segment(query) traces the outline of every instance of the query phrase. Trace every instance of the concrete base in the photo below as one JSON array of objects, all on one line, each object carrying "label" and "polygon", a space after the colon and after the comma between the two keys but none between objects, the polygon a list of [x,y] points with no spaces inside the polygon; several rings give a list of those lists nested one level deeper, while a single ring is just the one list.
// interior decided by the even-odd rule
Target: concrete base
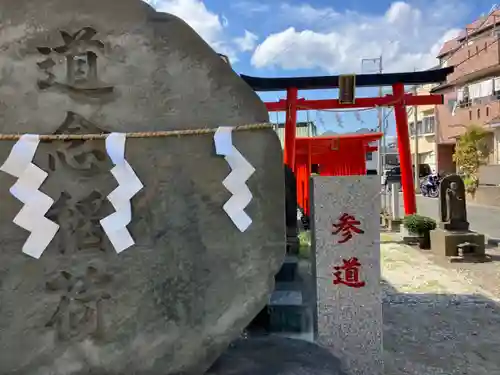
[{"label": "concrete base", "polygon": [[472,254],[467,255],[454,257],[450,257],[449,259],[450,263],[484,263],[493,261],[492,257],[486,254],[480,255]]},{"label": "concrete base", "polygon": [[383,214],[381,214],[380,217],[380,225],[383,227],[387,227],[388,225],[388,216],[387,216]]},{"label": "concrete base", "polygon": [[436,254],[441,256],[452,257],[458,256],[458,250],[457,246],[465,242],[476,244],[475,255],[485,255],[485,235],[474,232],[461,232],[449,231],[439,228],[438,228],[430,232],[432,251]]},{"label": "concrete base", "polygon": [[392,232],[399,232],[401,231],[402,219],[389,219],[388,222],[388,229]]},{"label": "concrete base", "polygon": [[416,234],[409,232],[408,229],[403,226],[401,226],[401,235],[404,243],[409,245],[413,245],[419,242],[419,236]]}]

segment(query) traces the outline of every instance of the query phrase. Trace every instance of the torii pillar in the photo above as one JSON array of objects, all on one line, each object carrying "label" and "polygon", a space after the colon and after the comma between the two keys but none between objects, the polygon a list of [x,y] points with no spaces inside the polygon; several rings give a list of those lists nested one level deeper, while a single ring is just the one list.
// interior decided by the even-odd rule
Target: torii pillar
[{"label": "torii pillar", "polygon": [[[417,213],[415,190],[411,157],[411,153],[406,106],[404,102],[401,99],[394,107],[395,118],[396,122],[397,140],[400,159],[401,180],[403,188],[404,206],[406,216]],[[405,93],[404,88],[404,84],[398,83],[393,85],[393,96],[397,98],[404,98]]]}]

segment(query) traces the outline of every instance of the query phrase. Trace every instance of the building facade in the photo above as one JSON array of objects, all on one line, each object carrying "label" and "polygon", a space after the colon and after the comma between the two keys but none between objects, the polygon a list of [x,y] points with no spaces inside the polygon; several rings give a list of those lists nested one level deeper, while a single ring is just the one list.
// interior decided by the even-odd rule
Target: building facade
[{"label": "building facade", "polygon": [[[436,106],[432,105],[408,107],[407,110],[410,138],[410,142],[412,155],[415,155],[415,149],[418,149],[418,164],[428,164],[431,169],[437,170],[437,156],[436,129],[435,125],[436,121],[435,114],[436,110]],[[413,92],[418,95],[427,95],[438,85],[432,84],[414,87]],[[416,118],[416,126],[415,123],[415,116]]]},{"label": "building facade", "polygon": [[[369,173],[373,174],[377,174],[378,168],[378,155],[379,151],[377,150],[378,151],[368,152],[366,155],[366,165],[367,171],[371,171]],[[378,146],[378,142],[374,142],[369,146]]]},{"label": "building facade", "polygon": [[[313,121],[307,122],[296,122],[296,137],[312,137],[317,136],[317,128]],[[285,128],[285,123],[279,123],[275,125],[275,130],[280,140],[281,145],[284,150]]]},{"label": "building facade", "polygon": [[491,153],[487,164],[499,166],[498,172],[500,185],[500,47],[499,43],[500,29],[500,11],[496,10],[486,16],[482,17],[466,27],[464,31],[456,38],[445,43],[438,56],[441,67],[450,66],[455,66],[455,71],[448,77],[447,81],[434,88],[432,92],[443,94],[444,98],[444,105],[436,106],[435,119],[436,163],[439,171],[456,172],[456,167],[452,157],[457,139],[466,131],[467,127],[474,124],[481,126],[488,132],[487,141]]}]

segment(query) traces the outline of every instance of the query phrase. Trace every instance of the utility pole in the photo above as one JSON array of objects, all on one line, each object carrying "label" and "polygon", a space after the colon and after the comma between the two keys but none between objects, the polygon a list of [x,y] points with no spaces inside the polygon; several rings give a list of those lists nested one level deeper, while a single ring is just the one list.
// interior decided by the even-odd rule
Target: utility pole
[{"label": "utility pole", "polygon": [[[378,175],[382,177],[383,171],[383,167],[384,167],[383,163],[382,154],[383,150],[382,149],[383,143],[381,139],[379,139],[378,143],[378,147],[379,151],[377,154],[378,158],[377,163],[378,161]],[[383,110],[382,106],[377,108],[378,112],[378,126],[379,132],[384,133],[383,122]],[[379,60],[379,73],[382,74],[383,70],[383,64],[382,55],[380,55]],[[383,92],[382,91],[382,86],[379,86],[379,97],[382,97]],[[385,137],[385,134],[382,136]]]},{"label": "utility pole", "polygon": [[[382,141],[380,138],[378,141],[377,165],[378,171],[378,175],[381,176],[383,172],[383,161],[381,156],[382,150]],[[374,63],[378,62],[378,73],[383,73],[383,59],[381,54],[379,57],[375,58],[362,59],[361,62],[363,71],[363,63],[370,62]],[[383,121],[383,107],[377,107],[378,117],[378,132],[382,133],[384,132]],[[383,93],[383,89],[381,85],[379,88],[379,97],[382,97]]]},{"label": "utility pole", "polygon": [[388,130],[389,125],[389,121],[388,118],[392,111],[393,110],[389,110],[387,113],[383,112],[383,125],[384,123],[382,142],[383,142],[382,149],[383,150],[382,157],[382,164],[384,167],[387,163],[387,159],[386,157],[388,144],[387,143],[386,135]]},{"label": "utility pole", "polygon": [[[413,106],[413,112],[414,134],[414,182],[415,192],[418,193],[420,192],[419,166],[419,160],[418,139],[419,135],[418,122],[418,117],[417,106]],[[414,95],[417,95],[417,86],[415,85],[413,89]]]},{"label": "utility pole", "polygon": [[383,134],[381,140],[381,145],[379,148],[380,160],[380,164],[381,168],[380,171],[380,175],[382,175],[384,166],[386,165],[386,156],[385,158],[386,150],[386,138],[385,140],[387,130],[385,109],[383,107],[382,112],[382,127],[383,125],[382,132]]}]

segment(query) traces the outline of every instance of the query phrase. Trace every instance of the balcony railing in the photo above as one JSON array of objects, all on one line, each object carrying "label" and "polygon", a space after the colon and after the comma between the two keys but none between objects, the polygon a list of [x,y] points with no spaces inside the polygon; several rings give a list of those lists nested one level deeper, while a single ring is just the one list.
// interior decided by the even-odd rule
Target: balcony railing
[{"label": "balcony railing", "polygon": [[479,98],[471,99],[465,99],[461,101],[458,101],[457,106],[457,108],[470,108],[468,107],[479,105],[491,103],[491,102],[500,100],[500,91],[498,91],[492,95]]}]

